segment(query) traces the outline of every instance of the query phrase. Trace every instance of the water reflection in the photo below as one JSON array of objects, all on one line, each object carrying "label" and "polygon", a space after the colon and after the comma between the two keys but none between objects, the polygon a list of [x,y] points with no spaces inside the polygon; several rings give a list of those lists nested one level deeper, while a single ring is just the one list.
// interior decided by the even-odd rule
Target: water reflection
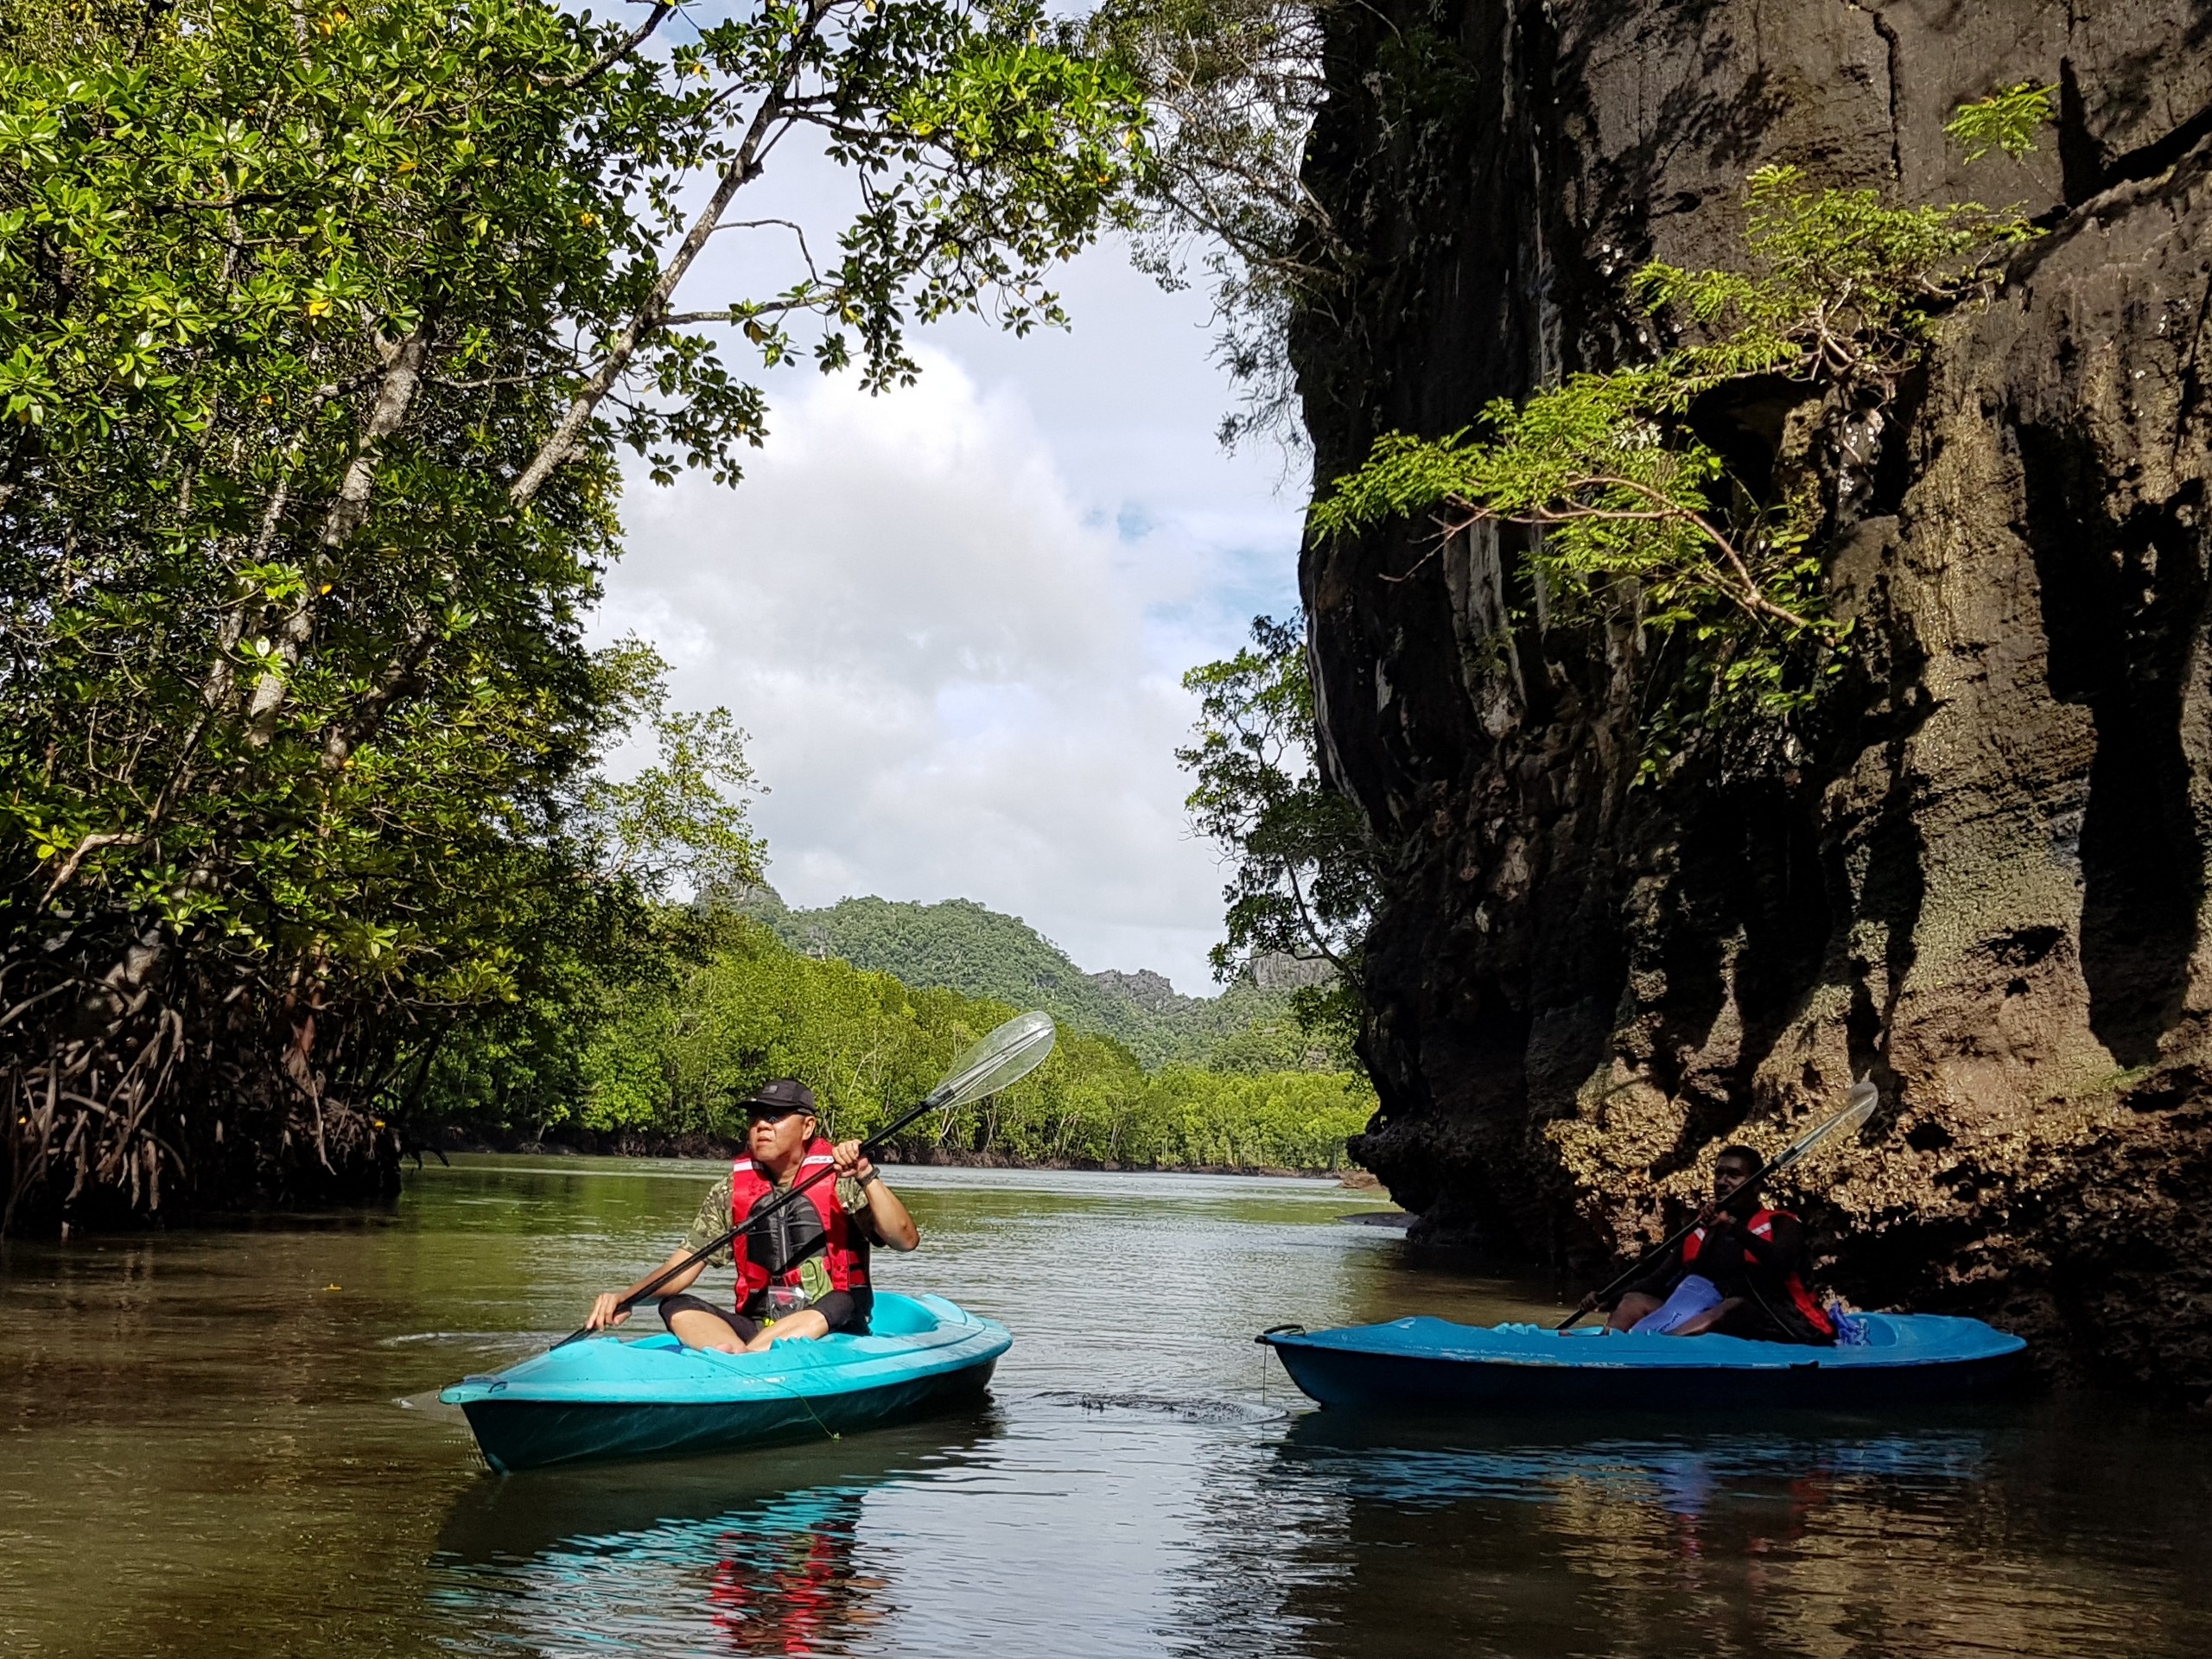
[{"label": "water reflection", "polygon": [[1757,1497],[1811,1503],[1865,1482],[1960,1482],[1980,1478],[1989,1465],[1988,1430],[1971,1424],[1908,1428],[1850,1420],[1738,1416],[1686,1428],[1681,1418],[1510,1420],[1474,1427],[1462,1421],[1367,1423],[1332,1412],[1302,1416],[1285,1440],[1281,1455],[1305,1478],[1328,1481],[1355,1497],[1412,1509],[1446,1506],[1468,1498],[1556,1503],[1572,1494],[1650,1506],[1695,1520],[1717,1502]]},{"label": "water reflection", "polygon": [[2050,1489],[2112,1479],[2113,1500],[2145,1471],[2100,1472],[2093,1427],[2111,1445],[2113,1426],[2066,1402],[2031,1402],[2008,1409],[1963,1408],[1904,1420],[1743,1418],[1688,1426],[1680,1419],[1378,1424],[1326,1413],[1305,1415],[1271,1445],[1254,1448],[1243,1481],[1269,1494],[1267,1506],[1236,1505],[1219,1481],[1209,1498],[1229,1548],[1198,1565],[1182,1596],[1197,1631],[1188,1648],[1223,1658],[1270,1650],[1252,1631],[1297,1631],[1292,1649],[1322,1659],[1370,1655],[1377,1631],[1421,1631],[1446,1651],[1554,1655],[1786,1654],[1878,1656],[1959,1653],[2177,1655],[2201,1651],[2201,1529],[2212,1516],[2202,1480],[2175,1473],[2136,1487],[2136,1508],[2087,1541],[2051,1531],[2052,1515],[2073,1508]]},{"label": "water reflection", "polygon": [[752,1654],[1370,1659],[1373,1655],[1735,1656],[2195,1655],[2212,1611],[2212,1423],[2066,1396],[1902,1417],[1363,1425],[1309,1413],[1250,1335],[1283,1319],[1319,1325],[1427,1313],[1478,1322],[1541,1316],[1548,1287],[1407,1266],[1395,1235],[1339,1220],[1361,1201],[1314,1183],[922,1170],[900,1174],[929,1247],[883,1266],[892,1288],[944,1293],[1015,1330],[990,1411],[727,1458],[488,1476],[435,1387],[516,1358],[571,1328],[592,1292],[661,1256],[715,1167],[479,1160],[415,1177],[397,1214],[345,1226],[257,1229],[0,1249],[0,1652],[45,1659],[200,1659],[200,1656]]},{"label": "water reflection", "polygon": [[459,1652],[601,1653],[616,1631],[625,1652],[824,1655],[869,1649],[893,1607],[888,1577],[866,1567],[863,1530],[868,1497],[889,1485],[925,1484],[963,1465],[996,1430],[988,1411],[781,1452],[739,1453],[715,1459],[535,1471],[474,1483],[453,1504],[430,1563],[429,1603],[452,1626],[443,1644]]}]

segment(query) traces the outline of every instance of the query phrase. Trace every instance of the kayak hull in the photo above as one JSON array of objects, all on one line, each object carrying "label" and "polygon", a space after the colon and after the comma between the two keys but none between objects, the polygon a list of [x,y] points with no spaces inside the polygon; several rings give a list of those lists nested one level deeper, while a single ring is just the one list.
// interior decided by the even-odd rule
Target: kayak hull
[{"label": "kayak hull", "polygon": [[871,1334],[779,1343],[760,1355],[730,1355],[684,1348],[671,1337],[588,1340],[550,1351],[493,1376],[470,1378],[442,1392],[441,1400],[462,1408],[487,1463],[502,1472],[582,1461],[680,1456],[822,1438],[901,1421],[980,1399],[1012,1337],[1003,1328],[936,1297],[911,1299],[878,1293]]},{"label": "kayak hull", "polygon": [[986,1361],[952,1372],[871,1389],[824,1396],[691,1405],[478,1401],[462,1408],[487,1463],[502,1472],[580,1461],[682,1456],[817,1439],[889,1424],[983,1397],[995,1362]]},{"label": "kayak hull", "polygon": [[2026,1344],[1975,1320],[1921,1315],[1867,1315],[1867,1344],[1821,1348],[1712,1336],[1685,1338],[1556,1331],[1529,1325],[1478,1328],[1422,1318],[1318,1332],[1280,1332],[1263,1336],[1300,1390],[1325,1407],[1361,1411],[1524,1411],[1806,1408],[1848,1409],[1960,1398],[1997,1389],[2013,1376]]}]

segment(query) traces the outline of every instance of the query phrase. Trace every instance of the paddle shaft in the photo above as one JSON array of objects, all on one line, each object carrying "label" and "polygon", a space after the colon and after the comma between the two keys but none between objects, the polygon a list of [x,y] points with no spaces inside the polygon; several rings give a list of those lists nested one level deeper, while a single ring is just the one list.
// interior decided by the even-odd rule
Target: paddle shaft
[{"label": "paddle shaft", "polygon": [[[764,1209],[757,1211],[682,1261],[668,1266],[618,1301],[614,1313],[620,1314],[652,1294],[671,1280],[702,1263],[732,1243],[740,1235],[760,1227],[815,1185],[837,1173],[834,1165],[822,1168],[794,1185]],[[934,1093],[913,1109],[862,1143],[860,1156],[870,1158],[907,1126],[945,1103]],[[552,1344],[556,1349],[594,1334],[591,1327],[586,1325]]]}]

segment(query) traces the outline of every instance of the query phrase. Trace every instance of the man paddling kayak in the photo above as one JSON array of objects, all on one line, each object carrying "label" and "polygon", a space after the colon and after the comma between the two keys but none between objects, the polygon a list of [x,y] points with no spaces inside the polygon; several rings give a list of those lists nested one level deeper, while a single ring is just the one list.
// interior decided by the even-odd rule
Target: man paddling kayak
[{"label": "man paddling kayak", "polygon": [[[919,1232],[908,1211],[855,1140],[832,1145],[817,1135],[815,1096],[804,1083],[779,1077],[765,1084],[747,1101],[748,1154],[734,1160],[730,1175],[709,1191],[684,1241],[663,1265],[627,1292],[599,1295],[585,1324],[588,1331],[620,1325],[629,1316],[622,1303],[663,1272],[769,1205],[826,1164],[836,1167],[836,1179],[821,1180],[753,1231],[739,1235],[730,1250],[702,1261],[659,1286],[658,1307],[667,1329],[688,1347],[757,1353],[774,1341],[817,1338],[834,1331],[866,1333],[872,1300],[868,1266],[870,1244],[879,1242],[904,1253],[918,1247]],[[684,1293],[706,1267],[734,1259],[739,1286],[734,1312]]]},{"label": "man paddling kayak", "polygon": [[1683,1239],[1679,1256],[1663,1261],[1623,1292],[1608,1320],[1608,1330],[1688,1337],[1713,1332],[1762,1340],[1832,1345],[1836,1330],[1804,1284],[1808,1258],[1802,1222],[1790,1211],[1758,1208],[1751,1182],[1763,1163],[1753,1148],[1732,1145],[1716,1155],[1713,1199],[1700,1217],[1700,1224]]}]

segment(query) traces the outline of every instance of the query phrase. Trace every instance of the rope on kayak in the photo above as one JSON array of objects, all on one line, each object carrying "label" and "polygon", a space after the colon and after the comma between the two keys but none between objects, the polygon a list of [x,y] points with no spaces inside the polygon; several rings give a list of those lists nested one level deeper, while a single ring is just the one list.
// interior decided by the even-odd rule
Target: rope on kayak
[{"label": "rope on kayak", "polygon": [[819,1416],[807,1396],[779,1378],[763,1379],[771,1385],[782,1389],[801,1403],[817,1427],[830,1440],[837,1440],[842,1439],[841,1433],[830,1428]]}]

